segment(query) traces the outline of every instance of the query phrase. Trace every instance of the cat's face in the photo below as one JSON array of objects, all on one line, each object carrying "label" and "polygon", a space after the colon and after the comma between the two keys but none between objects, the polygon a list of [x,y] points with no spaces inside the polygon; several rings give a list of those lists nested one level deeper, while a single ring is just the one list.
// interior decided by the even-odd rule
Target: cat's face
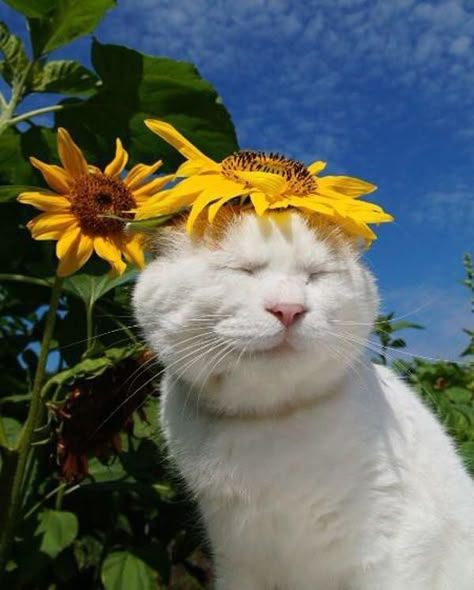
[{"label": "cat's face", "polygon": [[289,402],[293,396],[308,397],[312,389],[324,391],[355,362],[362,349],[361,342],[369,332],[377,310],[377,296],[373,280],[358,260],[358,252],[343,239],[334,239],[327,231],[320,235],[296,212],[258,218],[252,214],[242,215],[229,225],[216,243],[203,240],[194,242],[183,232],[175,232],[171,247],[150,264],[139,278],[134,297],[135,313],[149,343],[167,367],[169,374],[193,385],[204,400],[219,388],[219,399],[213,398],[212,404],[238,410]]}]

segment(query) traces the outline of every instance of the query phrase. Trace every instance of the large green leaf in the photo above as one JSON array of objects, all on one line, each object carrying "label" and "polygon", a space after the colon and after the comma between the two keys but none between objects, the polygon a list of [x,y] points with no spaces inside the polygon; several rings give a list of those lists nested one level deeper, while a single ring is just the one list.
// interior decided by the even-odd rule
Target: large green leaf
[{"label": "large green leaf", "polygon": [[72,544],[78,533],[78,521],[76,516],[70,512],[46,509],[39,514],[39,524],[36,533],[43,535],[40,548],[42,552],[54,558],[64,549]]},{"label": "large green leaf", "polygon": [[5,0],[6,3],[19,12],[28,17],[32,17],[37,18],[46,16],[54,7],[57,0]]},{"label": "large green leaf", "polygon": [[52,9],[46,15],[42,12],[42,18],[33,18],[29,20],[32,43],[35,55],[39,56],[49,52],[93,31],[109,9],[113,8],[116,4],[115,0],[55,0]]},{"label": "large green leaf", "polygon": [[65,291],[75,295],[81,299],[90,310],[100,298],[113,289],[121,285],[128,283],[136,277],[137,271],[133,269],[128,268],[125,273],[119,276],[110,276],[106,274],[97,276],[86,274],[78,274],[67,278],[64,283],[63,288]]},{"label": "large green leaf", "polygon": [[142,590],[157,590],[157,573],[151,568],[141,559],[132,553],[125,551],[117,551],[109,554],[103,564],[101,572],[101,578],[106,590],[127,590],[131,589]]},{"label": "large green leaf", "polygon": [[45,63],[39,62],[35,65],[29,90],[32,92],[46,92],[67,94],[74,95],[89,95],[93,93],[98,81],[97,77],[90,71],[78,62],[67,60],[59,60],[57,61],[50,61]]},{"label": "large green leaf", "polygon": [[10,32],[7,26],[2,22],[0,22],[0,50],[3,54],[4,60],[1,65],[1,69],[3,76],[8,83],[11,84],[13,80],[18,79],[23,73],[29,62],[21,40]]},{"label": "large green leaf", "polygon": [[237,141],[230,117],[213,87],[201,78],[194,65],[165,58],[148,56],[122,46],[104,45],[94,42],[92,53],[92,62],[103,83],[98,93],[88,100],[81,103],[64,102],[77,108],[56,112],[56,124],[70,130],[75,139],[83,148],[96,155],[103,154],[102,161],[93,162],[102,166],[110,160],[114,151],[116,137],[120,137],[130,153],[132,164],[140,161],[149,162],[162,157],[165,163],[163,170],[173,170],[182,160],[178,153],[145,127],[144,118],[157,118],[165,120],[174,125],[206,154],[218,160],[237,150]]},{"label": "large green leaf", "polygon": [[35,175],[31,166],[25,159],[22,150],[22,135],[14,129],[10,127],[3,132],[0,136],[0,184],[34,185]]}]

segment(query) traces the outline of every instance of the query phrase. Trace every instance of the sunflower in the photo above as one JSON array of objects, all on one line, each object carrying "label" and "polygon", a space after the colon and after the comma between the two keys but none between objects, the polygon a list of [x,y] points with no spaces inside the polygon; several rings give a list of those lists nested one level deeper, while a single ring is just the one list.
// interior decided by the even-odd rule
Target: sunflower
[{"label": "sunflower", "polygon": [[350,176],[318,176],[326,166],[326,162],[316,161],[308,166],[278,154],[255,151],[238,151],[218,163],[205,155],[168,123],[155,120],[145,120],[146,126],[178,150],[187,159],[176,172],[176,176],[184,179],[171,189],[150,199],[136,214],[137,220],[168,214],[186,207],[191,208],[186,227],[190,233],[198,216],[207,208],[210,224],[222,206],[236,197],[245,197],[242,203],[253,207],[259,216],[270,210],[279,210],[293,207],[310,214],[318,214],[339,225],[347,233],[363,237],[368,244],[377,237],[367,224],[393,221],[393,217],[377,205],[356,199],[360,196],[373,192],[377,187],[370,183]]},{"label": "sunflower", "polygon": [[60,277],[72,274],[85,264],[94,252],[109,263],[115,273],[122,274],[127,266],[121,255],[130,262],[140,267],[144,266],[142,239],[139,234],[125,233],[125,219],[134,219],[131,210],[138,209],[170,180],[171,176],[164,176],[146,181],[147,177],[155,173],[163,162],[158,161],[151,165],[138,164],[131,169],[122,181],[121,176],[129,156],[117,138],[115,158],[102,170],[87,163],[80,149],[64,128],[59,128],[57,136],[58,152],[62,167],[44,163],[34,157],[30,157],[31,164],[39,170],[52,191],[22,192],[17,199],[22,203],[32,205],[45,212],[29,221],[28,226],[34,240],[57,240],[56,253],[60,261],[57,272]]}]

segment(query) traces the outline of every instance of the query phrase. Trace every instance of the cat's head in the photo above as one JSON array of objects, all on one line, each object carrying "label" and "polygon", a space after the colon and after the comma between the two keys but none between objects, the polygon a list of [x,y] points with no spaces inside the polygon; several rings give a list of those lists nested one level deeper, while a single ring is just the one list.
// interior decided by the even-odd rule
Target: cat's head
[{"label": "cat's head", "polygon": [[191,395],[195,392],[203,402],[226,412],[252,412],[280,406],[327,393],[358,359],[377,312],[378,299],[373,279],[359,261],[360,252],[337,228],[311,223],[297,212],[271,214],[260,218],[253,214],[231,214],[205,231],[198,240],[191,238],[181,226],[165,230],[158,239],[158,256],[147,267],[138,280],[134,297],[135,313],[148,342],[168,369],[168,379],[189,383]]}]

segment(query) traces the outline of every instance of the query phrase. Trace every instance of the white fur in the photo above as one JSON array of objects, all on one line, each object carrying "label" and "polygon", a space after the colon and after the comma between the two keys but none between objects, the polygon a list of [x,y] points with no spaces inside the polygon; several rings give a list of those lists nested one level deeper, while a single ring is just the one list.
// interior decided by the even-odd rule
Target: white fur
[{"label": "white fur", "polygon": [[[217,590],[474,590],[474,487],[441,426],[408,387],[387,368],[376,367],[362,359],[363,344],[377,312],[377,296],[373,279],[360,263],[356,251],[347,244],[319,237],[297,213],[262,218],[247,214],[231,225],[219,245],[193,241],[183,233],[175,235],[173,247],[147,267],[138,282],[135,295],[136,314],[148,341],[167,367],[162,389],[162,424],[171,454],[187,484],[199,503],[215,554]],[[265,308],[278,302],[303,304],[307,311],[288,330]]]}]

